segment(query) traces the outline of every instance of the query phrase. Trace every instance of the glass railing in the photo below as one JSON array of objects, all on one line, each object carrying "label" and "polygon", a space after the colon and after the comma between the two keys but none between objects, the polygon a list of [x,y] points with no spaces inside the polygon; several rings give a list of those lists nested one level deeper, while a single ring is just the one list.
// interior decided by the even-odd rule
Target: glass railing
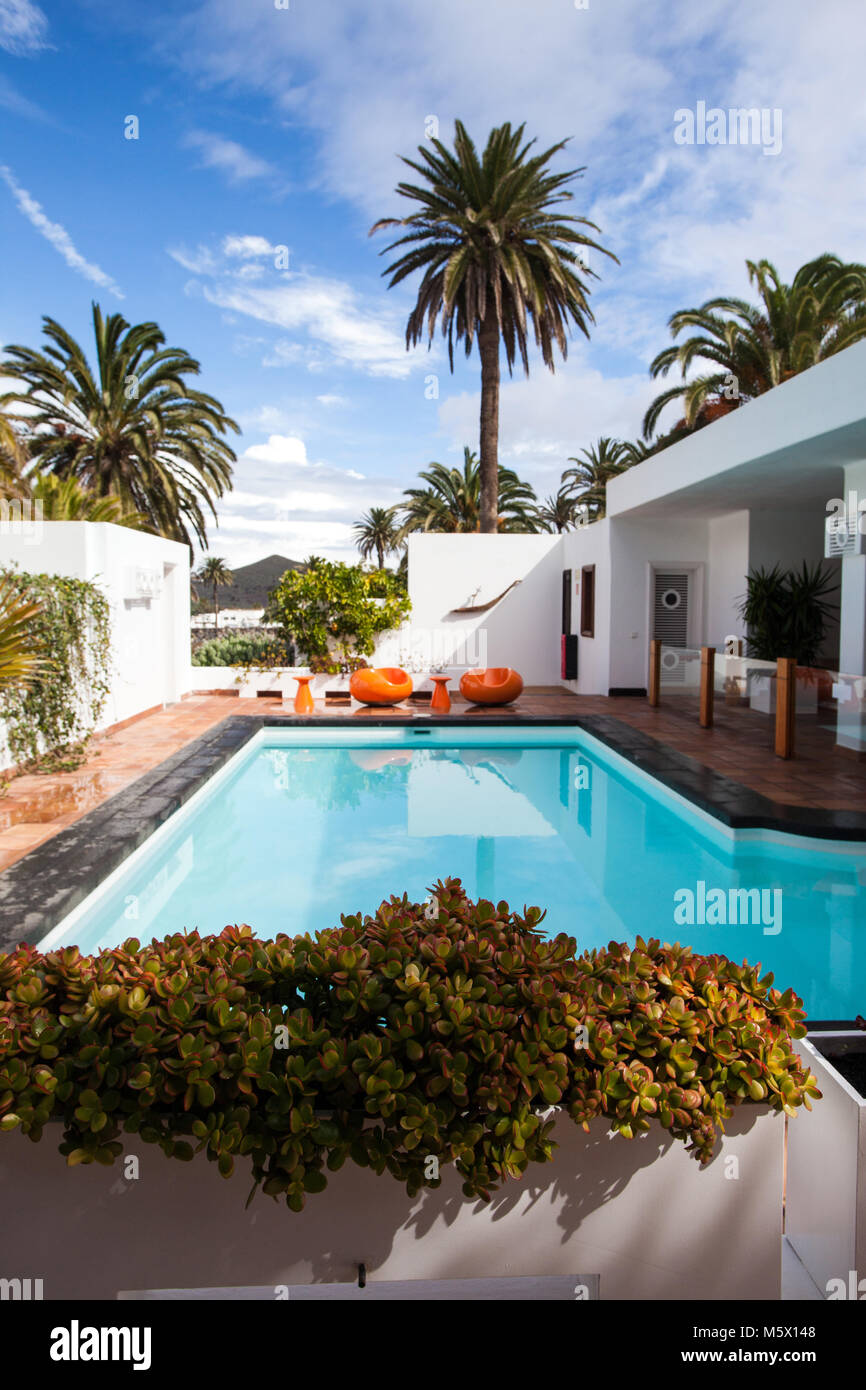
[{"label": "glass railing", "polygon": [[[810,746],[819,751],[836,747],[866,754],[866,676],[821,668],[797,667],[794,708],[796,736],[808,738]],[[729,656],[717,649],[713,667],[714,723],[730,725],[731,719],[742,713],[752,727],[765,716],[769,738],[777,715],[777,663],[746,656]],[[659,673],[659,702],[685,715],[699,717],[702,664],[701,649],[661,645]]]}]

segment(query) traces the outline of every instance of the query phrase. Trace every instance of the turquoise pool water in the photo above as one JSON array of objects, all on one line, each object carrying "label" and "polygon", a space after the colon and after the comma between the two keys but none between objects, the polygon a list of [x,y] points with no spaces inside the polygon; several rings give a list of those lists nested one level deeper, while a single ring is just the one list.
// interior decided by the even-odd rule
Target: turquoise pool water
[{"label": "turquoise pool water", "polygon": [[265,731],[42,943],[75,942],[83,951],[182,930],[219,931],[226,923],[247,922],[262,936],[321,929],[337,923],[342,912],[373,910],[384,897],[405,891],[420,901],[437,877],[460,876],[471,895],[547,908],[546,928],[575,935],[581,948],[652,935],[772,968],[780,988],[791,986],[804,997],[812,1018],[851,1018],[866,1011],[866,848],[750,832],[739,840],[578,730],[445,730],[430,728],[422,734],[400,729],[364,731],[363,740],[338,730]]}]

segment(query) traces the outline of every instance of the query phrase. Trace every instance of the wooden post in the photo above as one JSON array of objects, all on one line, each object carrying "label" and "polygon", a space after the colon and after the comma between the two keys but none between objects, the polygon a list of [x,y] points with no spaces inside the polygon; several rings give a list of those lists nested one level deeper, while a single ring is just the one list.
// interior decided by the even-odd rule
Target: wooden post
[{"label": "wooden post", "polygon": [[788,658],[778,658],[777,665],[775,747],[775,754],[785,760],[794,757],[796,692],[796,660]]},{"label": "wooden post", "polygon": [[661,653],[662,643],[660,639],[651,639],[650,646],[649,677],[648,688],[648,698],[650,706],[658,706],[659,702],[660,686]]},{"label": "wooden post", "polygon": [[705,728],[713,727],[714,707],[714,669],[715,647],[701,647],[700,717],[700,725]]}]

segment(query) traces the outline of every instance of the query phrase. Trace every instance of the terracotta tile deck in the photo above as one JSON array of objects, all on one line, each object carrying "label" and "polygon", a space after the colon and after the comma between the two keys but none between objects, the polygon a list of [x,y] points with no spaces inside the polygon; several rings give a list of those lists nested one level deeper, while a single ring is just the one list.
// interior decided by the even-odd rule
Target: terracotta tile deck
[{"label": "terracotta tile deck", "polygon": [[[717,705],[715,729],[701,730],[693,705],[665,703],[653,710],[643,698],[578,697],[559,689],[527,693],[510,709],[536,718],[590,715],[614,717],[703,764],[776,801],[801,806],[866,812],[866,761],[847,757],[834,750],[834,736],[814,719],[798,721],[796,758],[787,764],[773,756],[770,719],[750,711]],[[278,700],[195,695],[95,740],[87,763],[75,772],[43,776],[26,775],[13,779],[0,803],[0,872],[230,715],[292,713]],[[389,713],[321,703],[316,702],[316,716],[346,718],[355,722]],[[455,698],[452,712],[464,716],[477,712]],[[404,717],[407,708],[423,713],[430,707],[411,704],[392,713]]]}]

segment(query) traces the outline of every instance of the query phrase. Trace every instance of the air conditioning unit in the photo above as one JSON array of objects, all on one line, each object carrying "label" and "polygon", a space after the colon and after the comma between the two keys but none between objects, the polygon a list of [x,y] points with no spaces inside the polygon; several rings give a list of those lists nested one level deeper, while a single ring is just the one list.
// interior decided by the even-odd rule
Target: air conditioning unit
[{"label": "air conditioning unit", "polygon": [[861,514],[829,518],[825,527],[825,558],[841,558],[866,555],[866,535],[860,528]]}]

